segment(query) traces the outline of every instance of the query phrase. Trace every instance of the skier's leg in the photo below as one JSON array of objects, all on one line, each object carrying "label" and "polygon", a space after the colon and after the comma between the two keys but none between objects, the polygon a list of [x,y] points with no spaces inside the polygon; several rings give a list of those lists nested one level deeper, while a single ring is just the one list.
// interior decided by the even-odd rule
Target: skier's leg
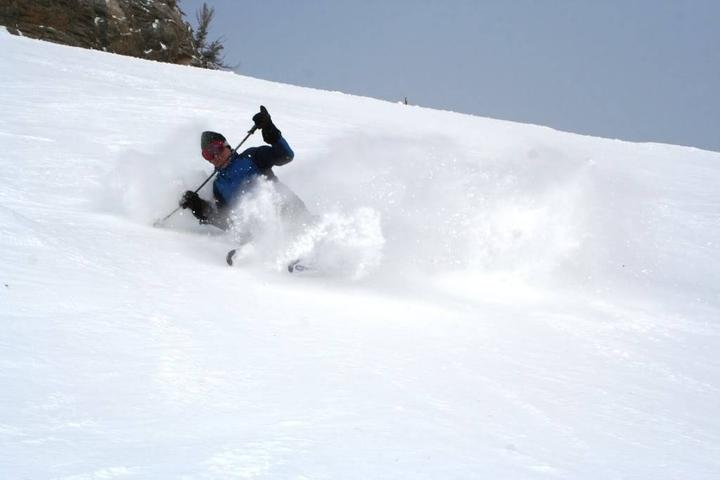
[{"label": "skier's leg", "polygon": [[281,211],[282,217],[296,224],[303,224],[308,223],[312,216],[303,201],[292,190],[279,181],[274,183],[275,188],[282,200]]}]

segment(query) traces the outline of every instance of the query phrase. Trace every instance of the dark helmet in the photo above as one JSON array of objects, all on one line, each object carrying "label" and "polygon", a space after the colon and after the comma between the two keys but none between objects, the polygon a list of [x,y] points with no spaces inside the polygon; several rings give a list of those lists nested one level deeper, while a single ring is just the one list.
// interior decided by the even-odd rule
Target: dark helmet
[{"label": "dark helmet", "polygon": [[213,142],[218,140],[226,144],[227,144],[226,138],[221,134],[216,132],[208,131],[204,131],[201,136],[201,149],[204,150]]},{"label": "dark helmet", "polygon": [[224,136],[218,133],[209,131],[204,131],[201,136],[201,151],[203,158],[211,162],[224,148],[229,147],[229,145]]}]

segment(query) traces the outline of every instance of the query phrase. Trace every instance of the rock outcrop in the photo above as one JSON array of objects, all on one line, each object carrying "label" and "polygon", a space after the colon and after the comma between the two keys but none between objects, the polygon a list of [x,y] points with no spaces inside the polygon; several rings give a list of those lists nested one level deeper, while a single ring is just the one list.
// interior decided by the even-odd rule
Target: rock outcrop
[{"label": "rock outcrop", "polygon": [[73,46],[95,49],[125,55],[171,63],[193,64],[196,55],[191,27],[183,18],[183,13],[179,8],[176,0],[0,0],[0,25],[5,25],[11,33]]}]

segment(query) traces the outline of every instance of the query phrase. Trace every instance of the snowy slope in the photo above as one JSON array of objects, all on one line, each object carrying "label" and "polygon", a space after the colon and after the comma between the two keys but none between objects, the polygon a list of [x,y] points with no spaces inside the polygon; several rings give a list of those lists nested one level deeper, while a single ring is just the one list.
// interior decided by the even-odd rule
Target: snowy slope
[{"label": "snowy slope", "polygon": [[[626,478],[720,478],[720,192],[720,154],[668,145],[630,143],[272,83],[226,73],[155,63],[13,37],[2,31],[0,37],[0,478],[244,478],[311,479]],[[199,132],[213,128],[239,143],[260,103],[266,105],[297,154],[294,162],[275,171],[324,220],[327,275],[296,277],[282,270],[288,247],[282,232],[271,231],[240,268],[227,268],[223,257],[235,240],[177,214],[165,228],[151,228],[152,221],[172,211],[182,192],[199,184],[212,171],[199,155]],[[259,198],[258,215],[272,213]]]}]

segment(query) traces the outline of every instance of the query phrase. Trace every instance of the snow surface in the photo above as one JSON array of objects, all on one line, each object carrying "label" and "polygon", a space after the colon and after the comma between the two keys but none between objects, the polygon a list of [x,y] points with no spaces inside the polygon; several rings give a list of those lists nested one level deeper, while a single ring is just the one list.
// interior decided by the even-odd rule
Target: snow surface
[{"label": "snow surface", "polygon": [[[640,479],[720,479],[720,154],[669,145],[629,143],[268,82],[225,73],[157,63],[15,37],[1,31],[0,48],[0,479],[206,478],[343,479]],[[182,192],[198,185],[212,171],[199,155],[199,132],[213,128],[239,143],[260,103],[267,106],[296,153],[294,162],[275,171],[321,217],[314,231],[297,240],[274,222],[272,191],[243,206],[245,214],[271,225],[237,268],[226,267],[224,257],[236,240],[178,213],[161,229],[151,223],[174,209]],[[284,271],[284,260],[317,243],[324,273],[297,277]],[[246,145],[262,144],[257,134]]]}]

